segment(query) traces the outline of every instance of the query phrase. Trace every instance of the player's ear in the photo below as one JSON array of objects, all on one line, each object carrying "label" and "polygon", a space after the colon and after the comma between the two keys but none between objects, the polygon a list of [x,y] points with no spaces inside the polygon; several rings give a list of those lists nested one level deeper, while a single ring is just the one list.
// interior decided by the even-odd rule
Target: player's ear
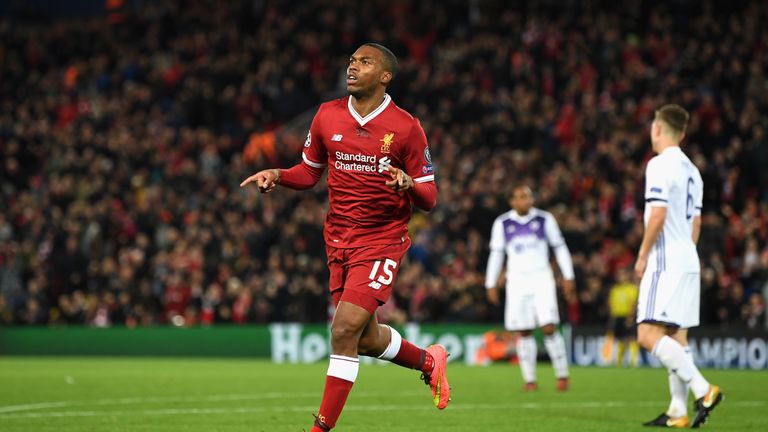
[{"label": "player's ear", "polygon": [[388,71],[383,71],[381,78],[381,83],[385,85],[386,87],[391,82],[392,78],[392,73]]}]

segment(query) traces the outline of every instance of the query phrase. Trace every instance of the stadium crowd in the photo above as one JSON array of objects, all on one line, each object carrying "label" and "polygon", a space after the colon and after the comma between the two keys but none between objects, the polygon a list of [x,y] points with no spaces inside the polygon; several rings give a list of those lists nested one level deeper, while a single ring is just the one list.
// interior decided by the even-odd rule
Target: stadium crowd
[{"label": "stadium crowd", "polygon": [[642,233],[644,165],[651,155],[647,129],[655,107],[676,101],[693,114],[684,148],[704,176],[705,194],[702,236],[702,322],[710,325],[765,328],[768,285],[768,123],[768,59],[768,8],[764,2],[697,2],[519,2],[513,8],[500,1],[458,2],[323,1],[283,2],[150,1],[116,21],[100,17],[48,21],[0,19],[0,324],[199,325],[285,321],[323,322],[328,319],[327,273],[321,227],[327,203],[323,184],[301,194],[283,188],[267,196],[237,187],[240,181],[260,168],[298,163],[309,117],[319,102],[342,95],[345,60],[361,42],[378,41],[400,56],[400,70],[389,92],[397,103],[420,117],[430,141],[440,191],[437,208],[431,214],[415,213],[412,223],[413,246],[399,276],[392,300],[378,312],[384,322],[499,321],[500,311],[486,304],[483,282],[492,219],[505,210],[512,185],[524,181],[536,190],[537,205],[555,213],[570,247],[578,276],[575,292],[561,292],[563,318],[574,324],[603,324],[607,318],[606,297],[618,270],[632,265]]}]

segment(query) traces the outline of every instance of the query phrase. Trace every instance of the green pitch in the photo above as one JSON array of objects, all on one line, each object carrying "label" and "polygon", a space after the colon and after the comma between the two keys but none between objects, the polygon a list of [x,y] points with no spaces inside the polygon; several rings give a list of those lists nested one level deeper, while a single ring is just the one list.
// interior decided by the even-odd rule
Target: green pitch
[{"label": "green pitch", "polygon": [[[24,431],[184,431],[271,432],[308,430],[321,396],[327,364],[303,365],[276,365],[265,361],[241,360],[126,358],[32,358],[0,357],[0,431]],[[551,368],[539,365],[540,391],[532,394],[523,393],[518,368],[511,366],[473,367],[451,364],[448,371],[454,394],[450,407],[442,413],[433,407],[428,388],[418,380],[419,373],[393,366],[363,365],[336,431],[527,431],[649,431],[638,425],[665,410],[668,399],[666,372],[658,369],[619,369],[573,368],[571,390],[563,395],[555,392]],[[768,425],[768,372],[706,370],[705,375],[723,387],[727,398],[713,415],[704,430],[719,431],[765,431]]]}]

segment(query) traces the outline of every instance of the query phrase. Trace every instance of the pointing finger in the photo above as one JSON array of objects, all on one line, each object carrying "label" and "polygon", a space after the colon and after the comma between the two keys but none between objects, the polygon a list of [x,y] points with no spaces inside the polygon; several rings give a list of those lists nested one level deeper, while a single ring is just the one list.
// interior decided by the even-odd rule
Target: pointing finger
[{"label": "pointing finger", "polygon": [[251,176],[247,178],[242,182],[240,183],[240,187],[243,187],[253,181],[254,176]]}]

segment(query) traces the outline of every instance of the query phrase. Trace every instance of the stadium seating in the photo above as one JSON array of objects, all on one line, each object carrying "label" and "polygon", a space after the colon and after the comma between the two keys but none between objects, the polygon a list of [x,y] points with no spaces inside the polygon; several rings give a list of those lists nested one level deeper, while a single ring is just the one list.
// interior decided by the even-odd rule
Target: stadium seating
[{"label": "stadium seating", "polygon": [[[680,103],[693,113],[685,149],[701,170],[705,181],[704,220],[700,249],[703,265],[702,322],[716,326],[765,327],[768,286],[768,142],[764,113],[768,111],[768,31],[759,25],[768,18],[763,2],[737,2],[727,19],[714,19],[723,12],[705,1],[684,7],[663,1],[648,10],[619,3],[597,10],[587,2],[524,2],[507,9],[504,2],[470,2],[473,6],[443,7],[443,1],[367,2],[352,14],[340,1],[269,2],[265,1],[137,2],[142,8],[124,11],[119,21],[102,16],[59,20],[0,18],[0,325],[33,324],[145,325],[159,323],[191,325],[327,320],[327,276],[322,237],[325,190],[320,184],[311,192],[280,191],[265,197],[237,185],[256,169],[298,163],[307,114],[320,102],[340,93],[346,57],[369,38],[391,47],[400,58],[400,70],[390,92],[397,103],[419,116],[430,140],[441,195],[432,214],[416,214],[412,223],[413,245],[390,302],[379,311],[384,322],[498,321],[499,311],[486,306],[482,284],[492,218],[508,208],[506,198],[515,182],[528,182],[537,193],[537,204],[557,215],[575,259],[578,292],[561,293],[565,318],[574,325],[606,321],[605,297],[617,269],[630,265],[642,234],[643,170],[651,151],[646,132],[655,107],[668,102]],[[551,12],[561,7],[573,8],[570,14]]]}]

